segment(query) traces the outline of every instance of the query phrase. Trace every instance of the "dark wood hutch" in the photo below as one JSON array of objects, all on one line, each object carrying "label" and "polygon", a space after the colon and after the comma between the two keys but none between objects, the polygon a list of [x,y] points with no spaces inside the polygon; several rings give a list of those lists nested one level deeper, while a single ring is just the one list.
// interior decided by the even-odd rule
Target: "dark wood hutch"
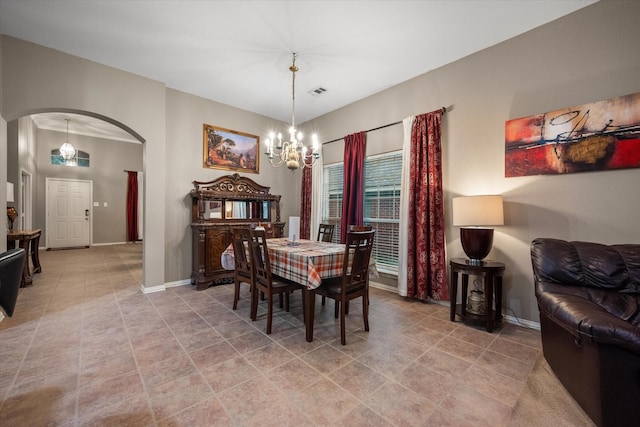
[{"label": "dark wood hutch", "polygon": [[233,227],[262,225],[270,237],[283,237],[284,224],[280,219],[280,195],[269,194],[270,187],[261,186],[252,180],[237,174],[224,176],[210,182],[193,181],[194,188],[190,193],[192,200],[192,240],[193,254],[191,279],[197,290],[203,290],[212,285],[233,282],[233,271],[225,270],[221,263],[221,253],[231,244],[231,231]]}]

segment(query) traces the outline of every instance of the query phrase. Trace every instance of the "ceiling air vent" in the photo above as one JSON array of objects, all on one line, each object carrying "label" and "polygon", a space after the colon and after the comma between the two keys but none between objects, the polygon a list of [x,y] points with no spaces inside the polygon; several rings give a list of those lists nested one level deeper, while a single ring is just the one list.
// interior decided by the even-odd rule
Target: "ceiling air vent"
[{"label": "ceiling air vent", "polygon": [[322,87],[318,87],[308,92],[312,95],[317,97],[327,92],[327,89],[326,89]]}]

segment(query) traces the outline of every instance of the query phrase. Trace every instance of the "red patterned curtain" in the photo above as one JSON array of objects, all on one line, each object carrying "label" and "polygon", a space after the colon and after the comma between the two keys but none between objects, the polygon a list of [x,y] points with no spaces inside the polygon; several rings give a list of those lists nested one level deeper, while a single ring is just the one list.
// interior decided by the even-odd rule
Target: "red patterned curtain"
[{"label": "red patterned curtain", "polygon": [[[312,194],[312,168],[308,167],[305,167],[302,172],[301,199],[300,232],[300,239],[310,239],[311,231],[310,232],[311,216]],[[317,166],[314,167],[321,167],[321,165]]]},{"label": "red patterned curtain", "polygon": [[350,225],[363,225],[364,205],[364,168],[366,145],[366,136],[365,132],[358,132],[345,137],[344,160],[344,183],[342,207],[341,230],[341,241],[343,244],[346,240],[346,234]]},{"label": "red patterned curtain", "polygon": [[423,300],[430,298],[437,300],[449,300],[446,272],[444,211],[443,207],[441,127],[442,110],[416,116],[411,133],[410,180],[409,192],[408,269],[407,286],[408,296]]},{"label": "red patterned curtain", "polygon": [[138,173],[134,171],[127,171],[128,175],[127,186],[127,199],[126,203],[127,217],[127,241],[133,242],[138,241]]}]

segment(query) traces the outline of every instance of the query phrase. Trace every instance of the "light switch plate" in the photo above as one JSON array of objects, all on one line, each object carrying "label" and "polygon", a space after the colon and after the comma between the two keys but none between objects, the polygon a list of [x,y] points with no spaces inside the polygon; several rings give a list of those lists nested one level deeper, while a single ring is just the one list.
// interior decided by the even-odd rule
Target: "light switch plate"
[{"label": "light switch plate", "polygon": [[106,202],[104,202],[103,205],[104,207],[108,207],[108,203]]},{"label": "light switch plate", "polygon": [[95,207],[99,207],[100,203],[99,205],[99,202],[93,202],[93,206]]}]

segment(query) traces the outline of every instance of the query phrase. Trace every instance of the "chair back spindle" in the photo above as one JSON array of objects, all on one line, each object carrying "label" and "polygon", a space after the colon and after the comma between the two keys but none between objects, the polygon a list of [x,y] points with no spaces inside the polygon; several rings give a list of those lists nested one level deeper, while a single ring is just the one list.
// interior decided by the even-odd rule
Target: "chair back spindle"
[{"label": "chair back spindle", "polygon": [[366,289],[368,279],[369,265],[375,231],[363,231],[361,232],[351,232],[347,233],[347,240],[345,246],[345,251],[342,276],[343,280],[343,284],[341,292],[343,296],[359,290]]},{"label": "chair back spindle", "polygon": [[249,226],[243,228],[234,228],[232,231],[232,241],[234,253],[234,262],[235,266],[234,277],[234,295],[233,310],[237,309],[237,306],[240,295],[240,283],[247,283],[252,293],[255,286],[254,270],[250,260],[249,251],[249,245],[251,233]]},{"label": "chair back spindle", "polygon": [[254,265],[254,269],[256,282],[258,282],[265,287],[271,287],[271,271],[267,243],[266,232],[263,230],[253,230],[251,233],[251,254]]},{"label": "chair back spindle", "polygon": [[335,224],[320,224],[319,227],[318,232],[317,241],[330,242],[332,241],[335,228]]}]

